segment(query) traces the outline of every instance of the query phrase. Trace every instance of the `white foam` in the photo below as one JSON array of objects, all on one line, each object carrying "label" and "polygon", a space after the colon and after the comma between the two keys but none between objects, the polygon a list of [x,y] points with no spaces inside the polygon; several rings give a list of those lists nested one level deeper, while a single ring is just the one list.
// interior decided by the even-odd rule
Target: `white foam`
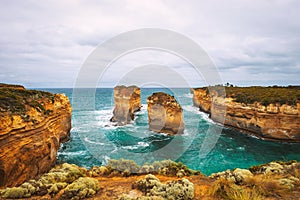
[{"label": "white foam", "polygon": [[148,147],[150,145],[148,143],[144,142],[138,142],[138,145],[145,147]]},{"label": "white foam", "polygon": [[81,127],[72,127],[71,132],[79,132],[83,133],[84,132],[85,133],[91,131],[89,130],[83,126]]},{"label": "white foam", "polygon": [[191,93],[186,93],[188,94],[184,94],[183,96],[189,98],[193,98],[193,94]]},{"label": "white foam", "polygon": [[61,155],[68,155],[66,156],[73,155],[84,155],[88,152],[84,151],[81,151],[71,152],[62,151],[64,152],[59,152],[56,154]]},{"label": "white foam", "polygon": [[148,143],[144,142],[138,142],[138,144],[137,145],[127,146],[122,146],[123,149],[127,149],[132,150],[137,149],[141,147],[147,147],[150,145]]},{"label": "white foam", "polygon": [[77,127],[72,127],[70,131],[73,132],[78,132],[79,130],[79,128]]},{"label": "white foam", "polygon": [[245,147],[239,147],[236,149],[241,150],[245,150]]},{"label": "white foam", "polygon": [[142,104],[142,106],[140,110],[135,113],[135,115],[142,115],[146,113],[147,111],[147,104]]},{"label": "white foam", "polygon": [[106,156],[103,156],[104,163],[103,161],[102,165],[107,165],[109,160],[110,160],[110,157]]},{"label": "white foam", "polygon": [[188,106],[183,106],[183,109],[186,111],[191,112],[193,113],[201,116],[201,118],[208,122],[216,124],[215,123],[212,119],[209,118],[209,114],[206,113],[198,110],[200,109],[196,107],[191,105],[186,105]]},{"label": "white foam", "polygon": [[183,106],[183,109],[186,111],[191,112],[195,114],[200,114],[202,113],[198,110],[200,109],[196,107],[191,105],[185,105],[187,106]]},{"label": "white foam", "polygon": [[209,118],[209,114],[199,111],[198,111],[200,114],[202,118],[203,119],[208,122],[215,124],[216,124],[213,120]]},{"label": "white foam", "polygon": [[92,144],[105,145],[105,143],[97,142],[89,140],[90,139],[86,137],[85,139],[84,137],[84,141]]}]

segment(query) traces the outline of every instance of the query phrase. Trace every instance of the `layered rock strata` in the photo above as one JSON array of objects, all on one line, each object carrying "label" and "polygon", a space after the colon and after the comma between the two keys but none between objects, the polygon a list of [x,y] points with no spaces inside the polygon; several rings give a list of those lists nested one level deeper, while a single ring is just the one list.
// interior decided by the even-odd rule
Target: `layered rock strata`
[{"label": "layered rock strata", "polygon": [[51,94],[51,93],[25,89],[21,86],[14,86],[1,84],[0,91],[0,169],[0,187],[18,185],[27,180],[32,179],[41,174],[51,169],[54,165],[56,161],[56,155],[61,143],[66,142],[69,138],[71,123],[71,107],[68,98],[62,94]]},{"label": "layered rock strata", "polygon": [[116,86],[114,89],[114,105],[113,116],[111,119],[112,122],[116,122],[118,126],[126,125],[127,124],[134,120],[134,112],[139,111],[141,107],[140,93],[141,93],[140,89],[136,86],[131,86],[127,87],[122,85],[123,86]]},{"label": "layered rock strata", "polygon": [[183,110],[179,104],[174,97],[168,94],[161,92],[157,92],[159,93],[154,93],[150,96],[147,99],[148,108],[147,106],[148,113],[148,117],[149,129],[156,132],[162,133],[166,133],[172,135],[178,134],[182,134],[184,130],[184,122],[182,114]]},{"label": "layered rock strata", "polygon": [[[200,110],[210,114],[211,119],[227,126],[235,128],[248,134],[252,134],[260,138],[264,139],[293,142],[300,142],[300,102],[293,106],[284,104],[270,104],[265,106],[258,102],[248,104],[235,102],[235,98],[225,98],[218,95],[213,91],[207,92],[207,90],[203,88],[196,89],[192,89],[193,95],[193,102],[195,106],[199,107]],[[225,119],[221,120],[225,114]]]}]

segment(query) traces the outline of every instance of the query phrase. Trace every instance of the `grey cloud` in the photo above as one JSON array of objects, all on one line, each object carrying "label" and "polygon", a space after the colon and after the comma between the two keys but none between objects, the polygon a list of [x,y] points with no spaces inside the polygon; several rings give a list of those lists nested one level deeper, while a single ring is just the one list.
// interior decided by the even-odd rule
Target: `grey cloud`
[{"label": "grey cloud", "polygon": [[[165,1],[155,0],[150,2],[146,1],[85,1],[81,0],[73,1],[37,1],[33,0],[25,1],[18,1],[1,0],[0,5],[0,59],[1,81],[10,82],[23,82],[33,87],[46,86],[71,87],[82,64],[88,56],[98,44],[120,33],[135,29],[148,27],[169,29],[183,34],[191,38],[204,47],[215,62],[225,82],[232,80],[246,83],[269,82],[270,84],[275,82],[299,84],[300,70],[300,14],[299,10],[300,1],[294,0],[264,0],[242,1],[237,0],[221,1],[216,0],[206,1]],[[194,84],[200,83],[194,77],[189,75],[189,67],[183,60],[171,58],[164,54],[156,59],[162,64],[173,66],[175,70],[186,71],[187,76],[190,76]],[[148,64],[157,54],[147,54],[143,56],[137,55],[140,63]],[[116,68],[107,77],[111,82],[116,81],[123,71]],[[119,65],[129,66],[136,64],[134,56],[130,57]]]}]

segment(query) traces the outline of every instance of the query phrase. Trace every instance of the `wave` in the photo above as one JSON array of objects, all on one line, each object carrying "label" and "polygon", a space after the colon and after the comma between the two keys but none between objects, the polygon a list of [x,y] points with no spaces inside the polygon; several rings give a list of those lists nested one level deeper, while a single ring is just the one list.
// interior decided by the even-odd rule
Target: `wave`
[{"label": "wave", "polygon": [[129,150],[127,149],[132,150],[139,149],[141,147],[146,147],[150,146],[148,143],[144,142],[138,142],[138,144],[136,145],[126,146],[122,146],[122,149],[126,149]]},{"label": "wave", "polygon": [[105,145],[105,143],[97,142],[89,140],[90,139],[86,137],[85,136],[84,141],[92,144],[103,145]]},{"label": "wave", "polygon": [[72,152],[62,151],[64,152],[59,152],[57,153],[58,157],[60,155],[68,156],[72,156],[76,155],[77,156],[85,155],[89,152],[85,151],[80,151]]},{"label": "wave", "polygon": [[135,113],[135,115],[138,115],[136,116],[141,115],[142,115],[146,113],[147,111],[147,106],[149,105],[145,104],[141,104],[141,106],[142,106],[140,110]]},{"label": "wave", "polygon": [[85,127],[84,126],[80,127],[74,126],[76,127],[72,127],[70,132],[73,133],[77,132],[78,134],[78,132],[82,133],[86,133],[90,131],[91,130],[89,130]]},{"label": "wave", "polygon": [[213,124],[218,124],[215,122],[210,118],[209,119],[209,114],[199,111],[198,111],[200,114],[202,118],[203,119],[208,122],[212,123]]},{"label": "wave", "polygon": [[189,93],[185,94],[182,96],[189,98],[193,98],[193,94]]},{"label": "wave", "polygon": [[183,106],[183,109],[186,111],[191,112],[195,114],[200,114],[202,113],[198,110],[200,109],[196,107],[191,105],[185,105],[187,106]]}]

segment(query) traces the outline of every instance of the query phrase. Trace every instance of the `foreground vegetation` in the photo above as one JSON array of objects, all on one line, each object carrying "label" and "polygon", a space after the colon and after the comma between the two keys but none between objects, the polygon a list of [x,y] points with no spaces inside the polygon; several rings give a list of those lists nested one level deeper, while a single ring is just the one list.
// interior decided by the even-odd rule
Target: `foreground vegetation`
[{"label": "foreground vegetation", "polygon": [[300,199],[300,163],[295,161],[285,162],[274,162],[252,167],[248,169],[240,169],[228,170],[214,174],[208,177],[204,176],[200,172],[188,169],[185,165],[168,160],[156,162],[139,166],[133,161],[120,159],[122,160],[110,160],[107,166],[95,166],[89,170],[72,164],[65,163],[57,166],[36,180],[31,180],[17,187],[9,188],[0,190],[0,198],[7,199],[29,198],[34,199],[83,199],[91,197],[98,199],[120,199],[124,200],[163,199],[177,200],[202,199],[248,200],[277,199]]},{"label": "foreground vegetation", "polygon": [[277,103],[281,104],[296,105],[300,100],[300,87],[298,86],[281,87],[277,86],[267,87],[254,86],[248,87],[238,87],[212,86],[201,88],[206,90],[207,94],[212,91],[216,91],[219,97],[220,96],[233,98],[236,102],[248,104],[252,104],[258,102],[265,106],[271,104],[271,103],[275,104]]}]

